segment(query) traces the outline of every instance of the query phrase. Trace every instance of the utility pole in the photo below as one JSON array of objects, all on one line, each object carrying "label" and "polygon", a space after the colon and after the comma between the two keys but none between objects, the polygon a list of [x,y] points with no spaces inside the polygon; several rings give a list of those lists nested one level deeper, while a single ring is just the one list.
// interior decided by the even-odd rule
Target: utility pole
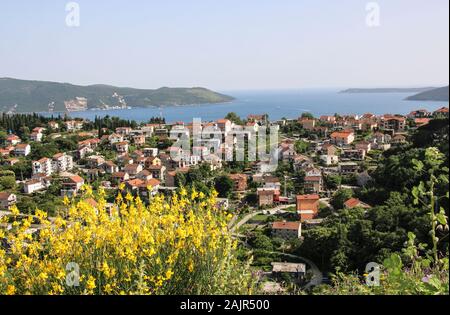
[{"label": "utility pole", "polygon": [[287,175],[284,175],[284,196],[287,197]]}]

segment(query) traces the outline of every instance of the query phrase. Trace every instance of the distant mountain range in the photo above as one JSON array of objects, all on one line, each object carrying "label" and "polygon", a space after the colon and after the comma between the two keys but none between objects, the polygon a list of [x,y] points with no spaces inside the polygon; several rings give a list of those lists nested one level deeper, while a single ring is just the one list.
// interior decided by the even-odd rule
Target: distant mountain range
[{"label": "distant mountain range", "polygon": [[434,89],[427,91],[425,91],[407,98],[407,100],[420,101],[444,101],[448,102],[449,100],[449,86],[445,86],[447,87],[443,87]]},{"label": "distant mountain range", "polygon": [[353,88],[342,91],[340,93],[354,94],[357,93],[420,93],[428,91],[435,89],[435,87],[426,87],[422,88]]},{"label": "distant mountain range", "polygon": [[340,93],[356,94],[359,93],[413,93],[415,94],[405,99],[407,100],[416,101],[449,101],[449,86],[444,87],[436,88],[435,87],[413,88],[353,88],[341,91]]},{"label": "distant mountain range", "polygon": [[165,87],[153,90],[116,87],[107,85],[99,85],[81,86],[65,83],[38,81],[21,80],[9,78],[0,78],[0,112],[46,112],[50,110],[57,111],[72,111],[90,109],[102,109],[136,107],[160,107],[190,105],[212,103],[220,103],[232,101],[234,98],[201,87],[187,88],[171,88]]}]

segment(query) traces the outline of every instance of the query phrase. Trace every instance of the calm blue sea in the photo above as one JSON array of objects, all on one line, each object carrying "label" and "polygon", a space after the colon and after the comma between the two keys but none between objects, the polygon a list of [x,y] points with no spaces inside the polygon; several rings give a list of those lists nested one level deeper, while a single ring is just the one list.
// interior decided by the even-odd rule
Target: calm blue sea
[{"label": "calm blue sea", "polygon": [[154,116],[164,116],[167,122],[183,121],[190,122],[194,118],[201,118],[204,122],[223,118],[228,112],[235,112],[243,118],[250,114],[269,114],[269,119],[274,120],[284,118],[296,118],[306,112],[316,115],[314,116],[340,114],[363,114],[369,112],[377,115],[386,113],[407,114],[415,109],[423,108],[433,111],[444,106],[448,106],[448,102],[427,102],[405,101],[405,97],[412,95],[407,93],[386,93],[342,94],[337,90],[310,89],[306,90],[272,91],[228,91],[222,92],[237,98],[233,102],[221,104],[212,104],[159,108],[136,108],[125,110],[89,111],[71,113],[71,117],[93,119],[97,116],[102,117],[107,115],[120,117],[128,120],[145,121]]}]

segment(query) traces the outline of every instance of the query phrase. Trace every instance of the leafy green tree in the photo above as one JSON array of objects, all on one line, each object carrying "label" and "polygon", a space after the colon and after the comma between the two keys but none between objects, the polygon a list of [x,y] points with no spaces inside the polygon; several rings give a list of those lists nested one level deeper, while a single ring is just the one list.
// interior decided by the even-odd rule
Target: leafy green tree
[{"label": "leafy green tree", "polygon": [[[51,184],[46,191],[46,196],[45,198],[49,200],[56,196],[59,196],[61,192],[62,186],[62,185],[61,181],[57,180],[54,180]],[[62,198],[57,198],[60,199]]]},{"label": "leafy green tree", "polygon": [[185,174],[181,172],[177,172],[175,176],[175,186],[178,187],[185,187],[187,184],[186,176]]},{"label": "leafy green tree", "polygon": [[256,233],[256,234],[251,241],[251,244],[256,248],[262,250],[269,251],[273,251],[273,244],[271,238],[261,233]]},{"label": "leafy green tree", "polygon": [[342,182],[342,177],[339,175],[330,175],[325,178],[326,185],[328,189],[335,190],[339,188],[341,186]]},{"label": "leafy green tree", "polygon": [[30,133],[30,128],[28,126],[24,125],[23,126],[19,128],[19,130],[18,134],[21,138],[26,140],[29,139]]},{"label": "leafy green tree", "polygon": [[292,180],[296,194],[302,194],[304,191],[304,184],[306,175],[305,171],[300,169],[301,170],[297,170],[293,175]]},{"label": "leafy green tree", "polygon": [[0,173],[0,177],[10,176],[15,177],[15,173],[13,171],[9,170],[1,170]]},{"label": "leafy green tree", "polygon": [[309,143],[305,141],[301,140],[297,140],[295,143],[295,151],[298,153],[306,153],[308,151],[309,147]]},{"label": "leafy green tree", "polygon": [[304,113],[302,113],[301,118],[314,119],[314,115],[312,113],[306,112]]},{"label": "leafy green tree", "polygon": [[229,198],[233,191],[233,188],[234,184],[232,180],[228,176],[224,175],[217,177],[215,183],[215,188],[217,192],[218,192],[220,197],[225,198]]},{"label": "leafy green tree", "polygon": [[53,142],[49,143],[44,143],[46,144],[38,143],[32,143],[31,148],[31,156],[30,154],[31,159],[36,160],[45,157],[49,158],[53,156],[59,152],[58,146],[54,143]]},{"label": "leafy green tree", "polygon": [[[414,187],[412,191],[415,205],[420,205],[429,211],[431,222],[431,228],[430,233],[432,240],[432,250],[431,254],[435,262],[439,261],[438,245],[439,239],[437,236],[436,231],[439,226],[441,231],[445,229],[448,231],[447,216],[444,207],[440,206],[440,201],[444,199],[448,202],[449,195],[448,188],[449,181],[448,174],[449,170],[447,166],[443,166],[445,160],[445,156],[437,148],[431,147],[425,150],[425,159],[421,161],[419,160],[413,160],[415,167],[415,169],[418,173],[425,174],[425,180],[420,181],[419,185]],[[446,185],[446,196],[441,196],[437,195],[439,185]]]},{"label": "leafy green tree", "polygon": [[32,174],[32,167],[30,162],[26,160],[21,160],[15,164],[8,168],[16,174],[16,178],[19,180],[25,180],[26,178],[30,178]]},{"label": "leafy green tree", "polygon": [[[418,225],[432,229],[426,234],[427,238],[431,238],[431,250],[427,243],[421,243],[415,233],[409,231],[400,244],[407,244],[396,250],[388,233],[383,240],[388,243],[393,252],[389,253],[385,250],[379,250],[389,254],[384,259],[378,258],[383,261],[383,269],[384,277],[378,286],[371,287],[362,285],[356,275],[346,275],[342,272],[338,272],[333,278],[333,286],[323,286],[315,289],[315,292],[322,294],[366,294],[439,295],[448,295],[449,289],[449,277],[448,242],[440,251],[439,244],[448,237],[448,217],[444,207],[439,207],[439,203],[445,200],[447,204],[449,199],[448,188],[444,195],[440,195],[438,185],[448,185],[448,168],[444,164],[444,155],[437,148],[431,147],[426,150],[424,160],[414,160],[415,170],[420,173],[424,173],[426,179],[413,188],[412,192],[414,205],[419,206],[424,209],[425,215],[421,216],[426,220]],[[392,192],[386,208],[401,207],[406,197],[397,192]],[[348,240],[352,241],[354,247],[362,249],[357,251],[357,255],[364,256],[364,249],[371,240],[358,236],[362,241],[361,245],[351,239],[351,233],[347,233]],[[393,209],[391,217],[399,216],[402,220],[386,220],[387,225],[396,226],[404,224],[405,219],[398,209]],[[333,264],[338,265],[342,262],[351,261],[350,257],[341,252],[331,258]],[[375,235],[386,229],[392,229],[387,226],[381,227],[378,218],[371,217],[377,229]],[[378,217],[386,218],[386,213]],[[417,210],[412,215],[418,216]]]},{"label": "leafy green tree", "polygon": [[59,150],[63,152],[72,151],[76,150],[78,147],[78,142],[76,138],[72,137],[68,138],[59,138],[55,140],[56,145],[57,145]]},{"label": "leafy green tree", "polygon": [[0,145],[5,143],[7,136],[7,135],[6,131],[2,130],[0,130]]},{"label": "leafy green tree", "polygon": [[15,177],[11,176],[3,176],[5,177],[0,177],[0,189],[3,190],[12,190],[16,188],[17,186]]},{"label": "leafy green tree", "polygon": [[335,209],[342,209],[344,208],[344,204],[345,202],[353,197],[353,191],[350,189],[339,189],[334,195],[331,200],[331,203]]},{"label": "leafy green tree", "polygon": [[174,142],[173,140],[167,139],[161,139],[163,140],[159,140],[157,144],[157,148],[160,150],[165,150],[172,146]]},{"label": "leafy green tree", "polygon": [[31,197],[25,196],[21,198],[20,198],[18,202],[17,201],[17,206],[23,214],[33,214],[35,211],[37,207],[37,205],[33,198]]},{"label": "leafy green tree", "polygon": [[147,138],[146,141],[146,145],[150,147],[155,148],[158,146],[158,138],[154,136],[153,137]]},{"label": "leafy green tree", "polygon": [[[341,209],[337,215],[329,215],[321,226],[313,229],[304,231],[304,241],[299,250],[306,257],[313,259],[324,270],[347,272],[356,270],[363,271],[368,262],[373,261],[381,263],[393,254],[401,252],[408,239],[408,232],[413,233],[419,243],[423,245],[422,255],[436,262],[436,252],[438,259],[448,254],[448,226],[447,222],[448,210],[448,169],[445,165],[445,156],[435,148],[430,148],[418,155],[420,159],[412,162],[415,168],[417,182],[410,191],[403,189],[399,191],[391,191],[386,200],[370,209]],[[350,193],[340,190],[336,195],[334,201],[340,203],[351,197]],[[408,262],[406,258],[402,257],[403,261]]]},{"label": "leafy green tree", "polygon": [[412,139],[414,147],[423,148],[427,148],[433,146],[437,147],[442,152],[445,154],[447,159],[449,158],[448,151],[449,153],[449,143],[448,139],[449,131],[449,119],[448,118],[444,119],[434,119],[430,121],[427,125],[421,127],[413,134]]},{"label": "leafy green tree", "polygon": [[243,122],[239,116],[234,112],[229,112],[225,117],[225,119],[227,119],[234,123],[238,125],[243,125]]},{"label": "leafy green tree", "polygon": [[373,177],[379,186],[383,187],[389,191],[410,190],[420,179],[421,175],[415,171],[414,167],[413,160],[422,160],[424,157],[424,150],[422,149],[413,148],[409,150],[393,151],[386,153],[386,158],[379,165],[373,174]]},{"label": "leafy green tree", "polygon": [[246,195],[244,201],[250,205],[256,206],[257,204],[258,198],[256,193],[255,192],[251,192]]}]

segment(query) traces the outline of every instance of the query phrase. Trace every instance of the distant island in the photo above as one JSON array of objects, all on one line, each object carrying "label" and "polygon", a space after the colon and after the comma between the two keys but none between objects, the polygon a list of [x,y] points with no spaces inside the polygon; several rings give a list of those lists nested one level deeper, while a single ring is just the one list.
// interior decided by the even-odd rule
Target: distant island
[{"label": "distant island", "polygon": [[99,85],[81,86],[65,83],[23,80],[8,78],[0,78],[0,112],[45,112],[76,111],[94,109],[123,109],[131,107],[161,107],[230,102],[235,98],[225,95],[200,87],[186,88],[172,88],[164,87],[157,89],[139,89],[118,87],[106,85]]},{"label": "distant island", "polygon": [[340,93],[354,94],[359,93],[420,93],[428,91],[435,89],[435,87],[425,87],[421,88],[353,88],[341,91]]},{"label": "distant island", "polygon": [[427,91],[425,91],[407,98],[407,100],[418,101],[444,101],[448,102],[449,100],[449,86],[445,86],[447,87],[443,87],[434,89]]}]

